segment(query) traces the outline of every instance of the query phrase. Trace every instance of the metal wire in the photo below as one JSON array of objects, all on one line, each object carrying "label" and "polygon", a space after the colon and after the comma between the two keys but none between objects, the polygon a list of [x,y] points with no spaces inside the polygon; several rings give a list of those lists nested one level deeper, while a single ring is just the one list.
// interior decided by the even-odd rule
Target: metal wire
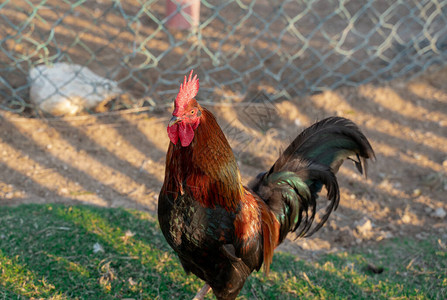
[{"label": "metal wire", "polygon": [[[30,68],[42,64],[50,66],[57,62],[75,63],[86,67],[101,76],[117,81],[120,87],[129,97],[123,102],[126,107],[157,106],[172,101],[182,77],[193,67],[201,80],[200,98],[216,102],[238,102],[262,89],[273,99],[296,96],[344,86],[354,86],[370,82],[379,82],[402,76],[415,76],[433,65],[445,65],[447,58],[447,0],[295,0],[247,0],[201,1],[199,27],[185,31],[168,28],[167,23],[174,15],[166,13],[164,0],[95,1],[79,0],[5,0],[0,5],[0,105],[2,109],[22,112],[31,105],[29,98],[30,81],[28,74]],[[176,10],[190,20],[180,7]]]}]

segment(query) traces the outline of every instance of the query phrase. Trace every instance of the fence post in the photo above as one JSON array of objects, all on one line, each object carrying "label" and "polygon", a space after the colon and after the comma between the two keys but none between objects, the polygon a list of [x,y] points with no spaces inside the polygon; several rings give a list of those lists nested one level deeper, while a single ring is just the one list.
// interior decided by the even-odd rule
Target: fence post
[{"label": "fence post", "polygon": [[[167,22],[167,26],[170,28],[183,30],[198,26],[200,17],[200,0],[166,0],[166,16],[170,16],[174,14]],[[188,14],[189,18],[184,16]],[[177,12],[178,8],[180,10]]]}]

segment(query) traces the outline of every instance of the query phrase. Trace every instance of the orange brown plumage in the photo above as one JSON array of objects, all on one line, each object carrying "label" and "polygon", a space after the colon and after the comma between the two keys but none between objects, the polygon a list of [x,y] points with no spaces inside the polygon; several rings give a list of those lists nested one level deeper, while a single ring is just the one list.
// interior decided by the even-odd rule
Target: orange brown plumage
[{"label": "orange brown plumage", "polygon": [[[186,272],[191,272],[209,284],[218,299],[235,299],[250,274],[264,266],[264,270],[268,273],[275,249],[284,239],[288,233],[294,231],[301,236],[312,233],[322,226],[331,212],[336,208],[339,200],[339,190],[335,174],[345,158],[351,157],[360,171],[366,170],[366,159],[374,157],[374,153],[368,141],[355,124],[344,118],[335,117],[322,120],[301,133],[283,153],[269,171],[259,174],[246,188],[242,185],[239,169],[230,146],[215,118],[206,108],[201,107],[195,98],[199,88],[198,77],[191,72],[180,87],[175,103],[174,113],[168,127],[168,134],[171,141],[167,150],[165,178],[159,197],[158,216],[162,231],[169,244],[177,254]],[[325,185],[328,192],[329,205],[321,221],[311,229],[314,219],[318,194]]]}]

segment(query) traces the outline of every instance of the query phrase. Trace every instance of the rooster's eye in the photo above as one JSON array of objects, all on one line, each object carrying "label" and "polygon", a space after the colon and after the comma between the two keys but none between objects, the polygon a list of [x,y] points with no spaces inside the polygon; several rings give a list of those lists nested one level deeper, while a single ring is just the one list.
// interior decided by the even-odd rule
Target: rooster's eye
[{"label": "rooster's eye", "polygon": [[191,112],[191,115],[194,114],[195,110],[191,110],[190,114]]}]

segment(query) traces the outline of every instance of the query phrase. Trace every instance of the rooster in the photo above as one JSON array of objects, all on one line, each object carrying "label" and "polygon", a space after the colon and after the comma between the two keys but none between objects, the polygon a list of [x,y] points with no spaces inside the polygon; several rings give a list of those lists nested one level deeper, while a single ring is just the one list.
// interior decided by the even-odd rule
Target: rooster
[{"label": "rooster", "polygon": [[[181,86],[174,102],[175,106],[167,131],[170,143],[167,151],[165,177],[158,201],[158,216],[161,229],[168,243],[177,254],[185,271],[196,275],[206,283],[194,299],[202,299],[211,288],[217,299],[235,299],[249,275],[263,265],[264,271],[268,273],[274,250],[285,238],[289,232],[296,232],[299,237],[308,237],[323,225],[332,211],[336,209],[339,202],[339,188],[335,174],[346,158],[352,159],[360,173],[366,172],[367,159],[374,158],[374,152],[368,140],[354,123],[347,119],[339,117],[331,117],[316,123],[302,132],[286,149],[268,171],[260,174],[246,187],[242,185],[240,172],[230,145],[212,113],[198,103],[195,98],[199,89],[199,80],[192,70]],[[319,222],[311,228],[316,212],[318,194],[325,185],[329,203]]]}]

